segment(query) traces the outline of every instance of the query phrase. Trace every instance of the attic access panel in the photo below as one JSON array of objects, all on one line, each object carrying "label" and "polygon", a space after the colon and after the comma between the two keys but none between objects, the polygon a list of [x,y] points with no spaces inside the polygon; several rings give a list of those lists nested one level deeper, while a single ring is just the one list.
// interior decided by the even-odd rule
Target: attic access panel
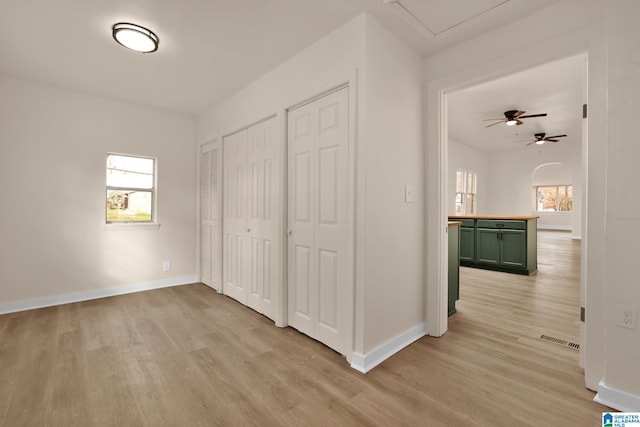
[{"label": "attic access panel", "polygon": [[398,2],[412,15],[435,36],[466,22],[472,19],[495,9],[502,5],[510,2],[510,0],[399,0]]}]

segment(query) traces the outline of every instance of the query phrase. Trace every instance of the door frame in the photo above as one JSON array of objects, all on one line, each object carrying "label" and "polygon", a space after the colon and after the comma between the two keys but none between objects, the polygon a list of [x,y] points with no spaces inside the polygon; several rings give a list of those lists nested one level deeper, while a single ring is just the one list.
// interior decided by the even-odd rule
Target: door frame
[{"label": "door frame", "polygon": [[[427,334],[436,337],[443,335],[448,328],[447,307],[448,280],[447,259],[447,197],[448,139],[447,94],[452,92],[516,73],[546,63],[576,55],[585,55],[590,65],[585,65],[591,73],[592,67],[596,70],[595,76],[589,75],[586,90],[590,99],[603,78],[600,66],[592,66],[593,57],[602,58],[601,48],[597,46],[586,49],[584,44],[574,44],[554,50],[511,54],[481,65],[428,82],[426,88],[426,136],[425,165],[431,173],[425,174],[426,184],[427,216],[425,230],[425,246],[427,253],[425,268],[426,291],[425,299]],[[583,131],[583,190],[582,253],[581,290],[581,304],[586,310],[591,321],[602,320],[604,310],[601,298],[597,298],[602,291],[602,283],[597,282],[601,275],[599,271],[592,270],[585,265],[591,260],[595,262],[602,259],[597,249],[587,244],[590,236],[589,228],[597,229],[594,235],[600,235],[599,227],[604,226],[604,215],[593,206],[598,203],[589,203],[588,184],[596,178],[589,179],[591,169],[601,169],[603,161],[595,155],[586,155],[589,145]],[[580,363],[585,369],[585,381],[588,388],[595,390],[604,367],[604,357],[601,344],[605,341],[600,325],[581,322],[581,346]],[[587,125],[590,134],[601,134],[600,127],[605,127],[605,118],[599,115],[594,119],[593,114]]]},{"label": "door frame", "polygon": [[348,236],[347,251],[347,288],[345,292],[346,301],[345,305],[347,312],[345,316],[347,324],[345,325],[346,339],[344,355],[349,363],[354,349],[355,323],[356,255],[356,231],[356,190],[360,188],[356,184],[356,148],[358,141],[357,124],[357,73],[355,69],[348,80],[341,80],[327,89],[288,104],[280,110],[282,143],[282,183],[283,199],[282,244],[283,262],[281,268],[283,278],[280,293],[280,308],[277,326],[288,326],[288,191],[288,172],[289,168],[288,159],[288,115],[289,111],[322,98],[344,88],[348,89],[349,126],[348,135],[348,184],[347,217]]}]

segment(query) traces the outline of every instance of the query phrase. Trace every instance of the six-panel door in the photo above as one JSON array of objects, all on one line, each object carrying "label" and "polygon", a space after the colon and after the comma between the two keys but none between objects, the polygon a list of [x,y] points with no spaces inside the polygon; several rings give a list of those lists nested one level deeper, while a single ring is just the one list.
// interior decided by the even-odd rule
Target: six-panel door
[{"label": "six-panel door", "polygon": [[288,111],[288,324],[341,353],[345,353],[346,339],[345,327],[348,249],[347,203],[348,199],[348,144],[349,138],[348,89],[344,88],[312,102]]},{"label": "six-panel door", "polygon": [[278,190],[278,167],[279,169],[276,129],[276,119],[272,118],[224,138],[224,171],[223,272],[224,293],[272,319],[277,315],[274,300],[278,283],[279,264],[281,260],[277,234],[277,221],[281,214],[279,208],[282,199]]}]

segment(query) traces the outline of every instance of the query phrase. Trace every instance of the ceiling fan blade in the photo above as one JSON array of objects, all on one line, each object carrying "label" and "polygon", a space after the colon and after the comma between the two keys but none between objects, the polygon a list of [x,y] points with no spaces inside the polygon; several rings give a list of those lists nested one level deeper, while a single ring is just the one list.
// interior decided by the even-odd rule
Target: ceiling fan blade
[{"label": "ceiling fan blade", "polygon": [[556,135],[554,136],[550,136],[546,138],[556,138],[567,137],[567,135]]},{"label": "ceiling fan blade", "polygon": [[518,126],[523,124],[523,122],[518,119],[517,121],[516,119],[516,125],[518,125]]},{"label": "ceiling fan blade", "polygon": [[528,143],[525,145],[528,146],[537,142],[538,141],[532,141]]},{"label": "ceiling fan blade", "polygon": [[517,111],[517,112],[513,114],[514,119],[515,118],[519,117],[523,114],[527,112],[525,111]]},{"label": "ceiling fan blade", "polygon": [[523,116],[517,116],[521,119],[526,118],[540,117],[544,117],[547,116],[547,113],[543,113],[539,114],[535,114]]},{"label": "ceiling fan blade", "polygon": [[505,121],[504,119],[500,118],[497,118],[493,119],[483,119],[483,121]]},{"label": "ceiling fan blade", "polygon": [[544,141],[553,142],[555,142],[553,143],[560,141],[556,139],[552,139],[546,138],[545,139]]},{"label": "ceiling fan blade", "polygon": [[486,128],[497,125],[498,124],[503,123],[503,121],[499,121],[494,123],[493,123],[486,126],[484,127]]}]

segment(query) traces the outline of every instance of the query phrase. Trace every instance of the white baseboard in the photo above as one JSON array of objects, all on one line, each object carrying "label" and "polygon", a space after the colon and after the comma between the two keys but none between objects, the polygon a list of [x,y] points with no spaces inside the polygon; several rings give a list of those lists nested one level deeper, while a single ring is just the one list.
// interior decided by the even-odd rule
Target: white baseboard
[{"label": "white baseboard", "polygon": [[351,367],[365,374],[379,364],[407,346],[426,335],[426,327],[425,323],[421,323],[377,348],[371,352],[365,355],[359,353],[353,352],[351,358]]},{"label": "white baseboard", "polygon": [[622,412],[640,412],[640,396],[636,396],[607,386],[604,382],[604,380],[601,380],[598,385],[598,391],[594,399],[597,402]]},{"label": "white baseboard", "polygon": [[542,224],[538,223],[537,228],[539,230],[552,230],[567,231],[571,231],[572,229],[571,225],[552,225]]},{"label": "white baseboard", "polygon": [[5,304],[0,304],[0,314],[4,314],[34,309],[84,301],[113,296],[168,287],[188,284],[196,282],[196,275],[159,280],[159,281],[131,284],[113,288],[98,289],[75,293],[59,295]]}]

